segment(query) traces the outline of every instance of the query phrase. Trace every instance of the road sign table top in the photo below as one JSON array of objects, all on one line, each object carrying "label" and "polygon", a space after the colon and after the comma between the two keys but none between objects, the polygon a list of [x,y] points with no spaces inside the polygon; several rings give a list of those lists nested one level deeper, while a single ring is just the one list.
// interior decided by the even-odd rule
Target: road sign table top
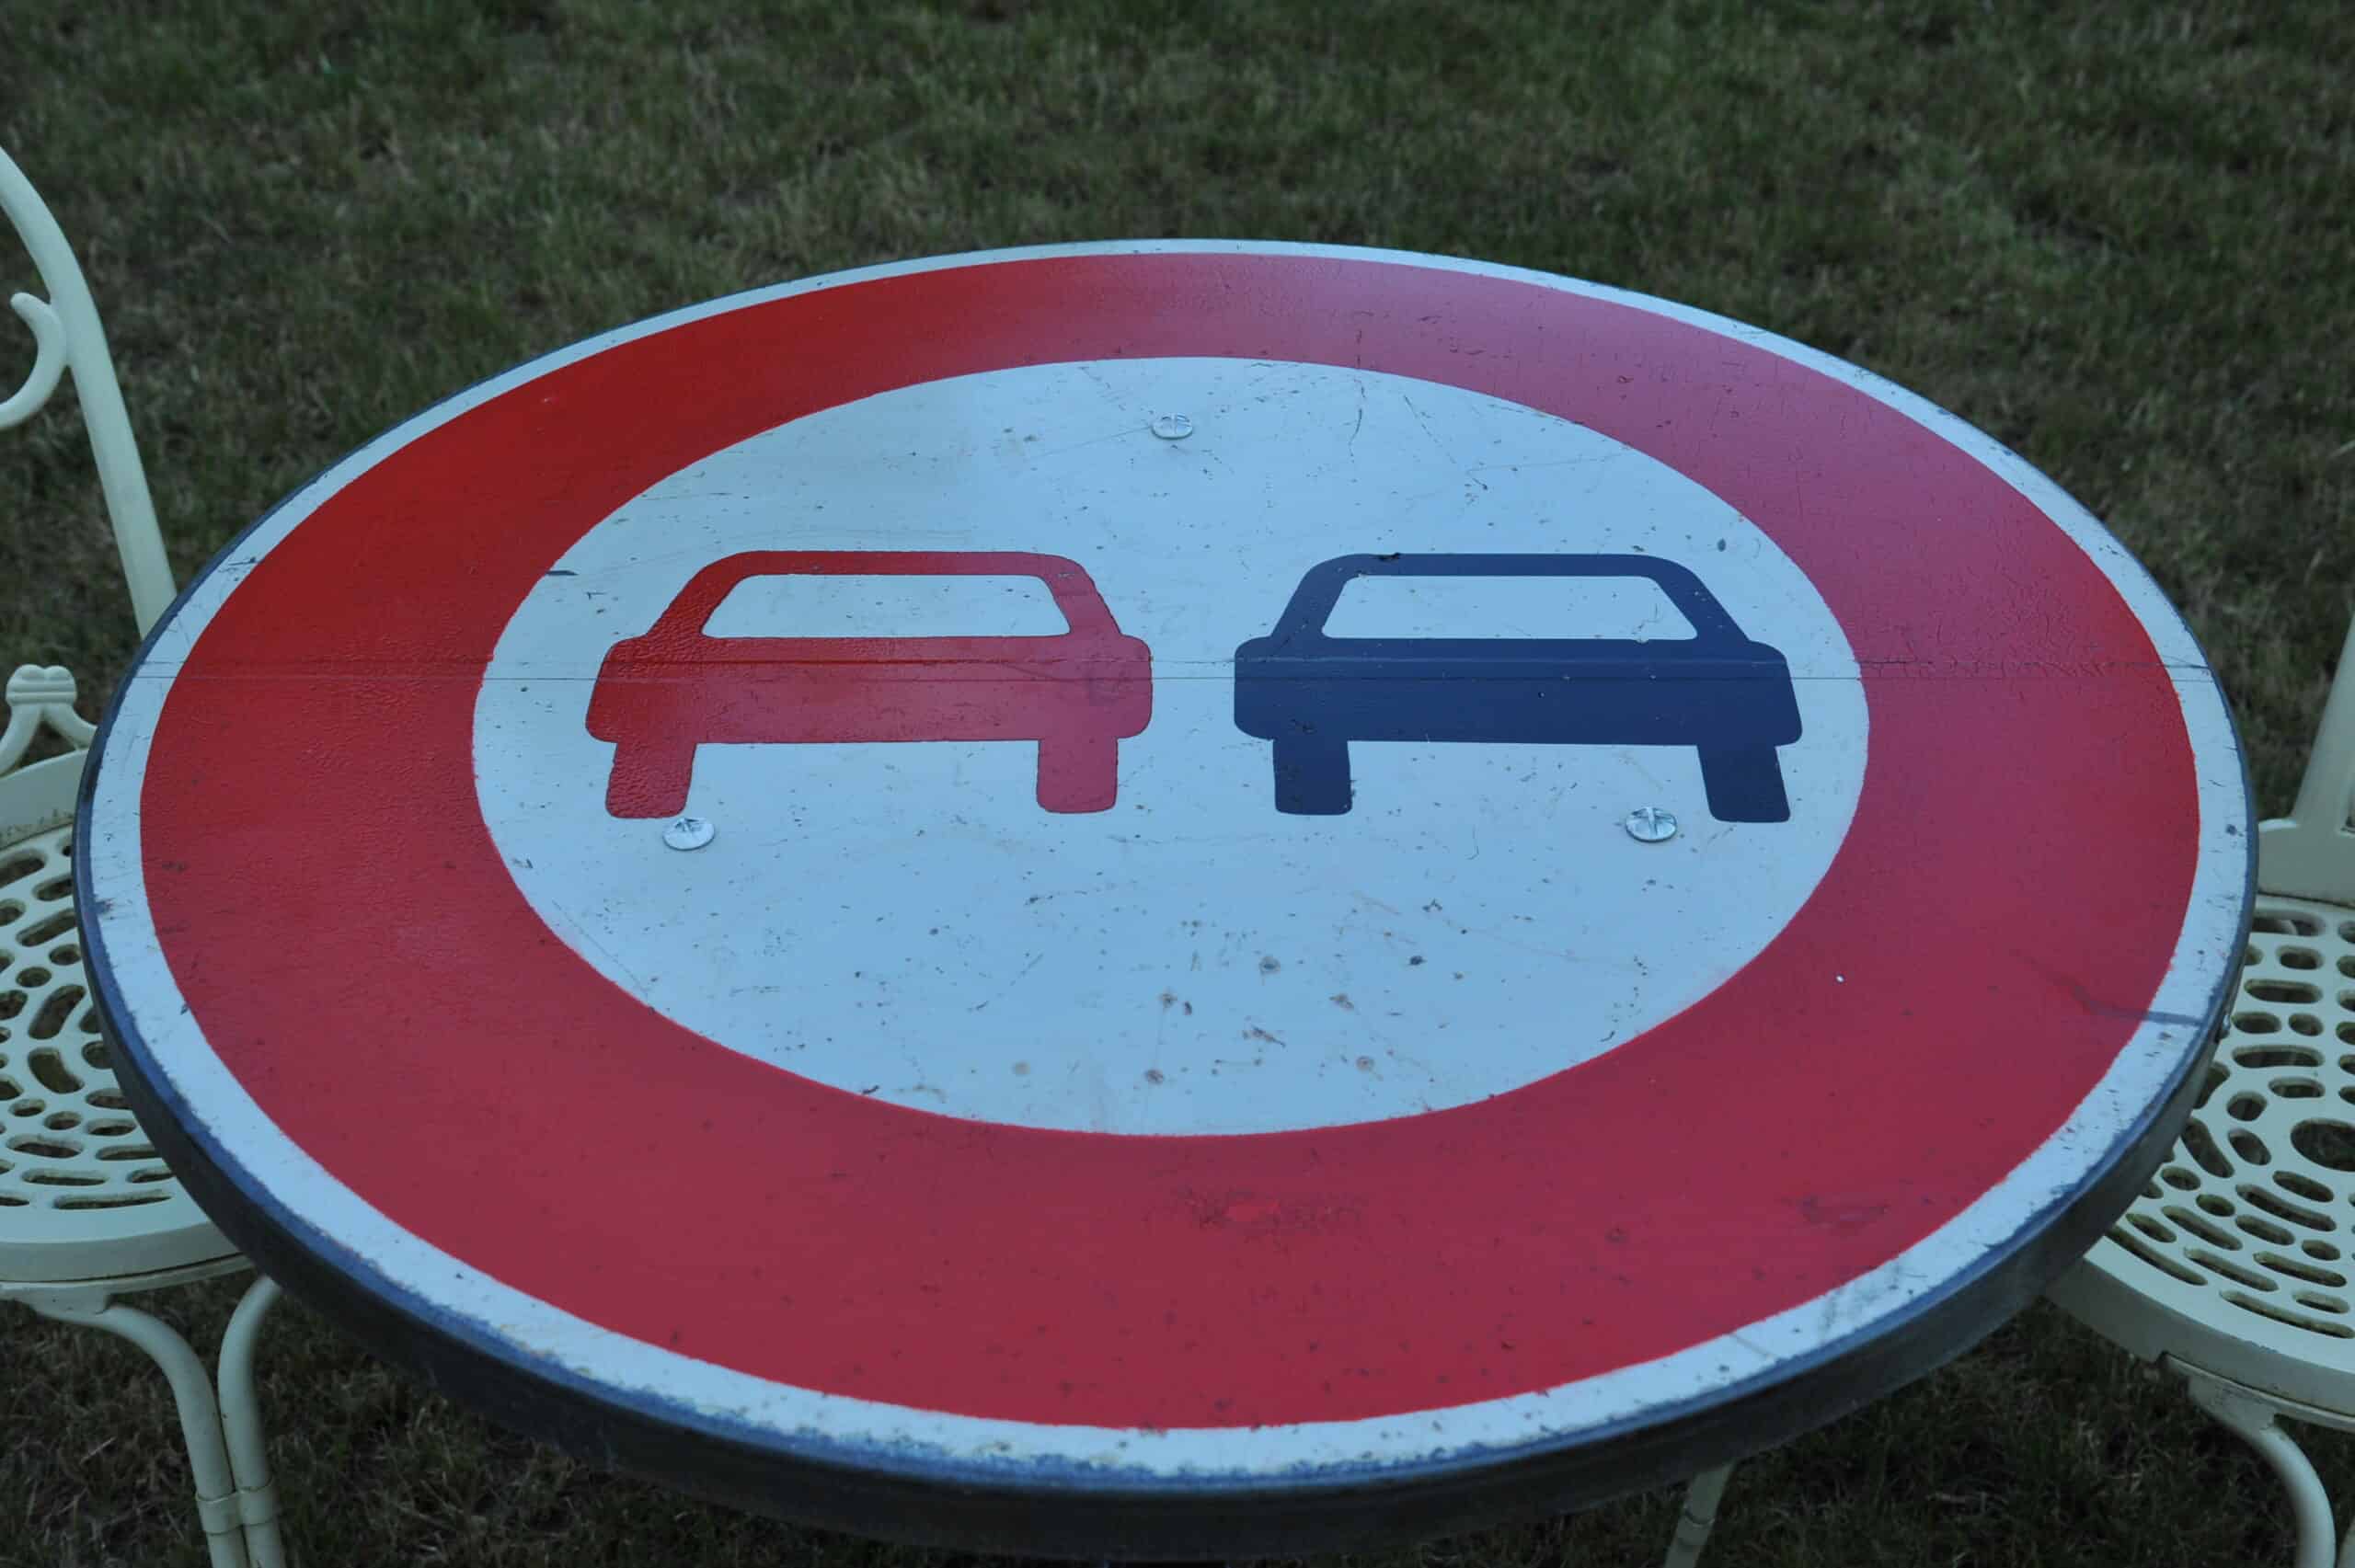
[{"label": "road sign table top", "polygon": [[1262,244],[1146,243],[994,253],[874,269],[731,297],[592,339],[475,386],[368,443],[263,518],[188,587],[114,699],[86,784],[77,866],[90,965],[123,1076],[155,1138],[224,1229],[301,1294],[514,1425],[706,1493],[882,1535],[1094,1555],[1240,1554],[1454,1527],[1666,1481],[1784,1437],[1931,1368],[2032,1298],[2143,1183],[2179,1123],[2240,945],[2249,877],[2248,803],[2231,721],[2196,645],[2149,577],[2054,485],[1981,432],[1859,369],[1720,317],[1565,279],[1436,257]]}]

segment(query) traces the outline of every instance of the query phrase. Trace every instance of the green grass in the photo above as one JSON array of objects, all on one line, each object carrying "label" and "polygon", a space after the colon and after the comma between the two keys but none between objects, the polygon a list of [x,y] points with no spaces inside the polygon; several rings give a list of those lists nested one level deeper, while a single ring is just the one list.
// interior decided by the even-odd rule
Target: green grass
[{"label": "green grass", "polygon": [[[2109,521],[2188,613],[2236,705],[2263,810],[2285,810],[2355,585],[2355,40],[2341,5],[1636,4],[1583,9],[1491,0],[775,6],[753,18],[605,0],[363,5],[0,3],[0,139],[52,200],[98,293],[178,568],[190,571],[290,487],[375,430],[486,373],[608,326],[722,292],[851,264],[984,246],[1129,235],[1232,235],[1373,244],[1469,255],[1601,280],[1722,311],[1854,359],[1943,404],[2016,448]],[[2102,1343],[2040,1308],[1951,1368],[1739,1473],[1711,1560],[1719,1564],[2286,1562],[2286,1510],[2259,1463]],[[913,1562],[915,1554],[736,1515],[594,1471],[496,1429],[362,1356],[328,1323],[297,1308],[272,1326],[263,1365],[293,1539],[311,1563]],[[10,1313],[0,1323],[0,1565],[201,1562],[167,1397],[127,1347]],[[95,703],[121,674],[132,638],[76,417],[65,401],[0,443],[0,658],[70,662]],[[1665,1543],[1673,1502],[1658,1495],[1397,1554],[1400,1563],[1642,1562]],[[232,1294],[221,1286],[159,1299],[158,1309],[216,1336]],[[2355,1455],[2327,1437],[2316,1446],[2341,1498],[2355,1499]],[[0,322],[0,382],[12,388],[29,347]],[[0,290],[33,284],[29,264],[0,246]]]}]

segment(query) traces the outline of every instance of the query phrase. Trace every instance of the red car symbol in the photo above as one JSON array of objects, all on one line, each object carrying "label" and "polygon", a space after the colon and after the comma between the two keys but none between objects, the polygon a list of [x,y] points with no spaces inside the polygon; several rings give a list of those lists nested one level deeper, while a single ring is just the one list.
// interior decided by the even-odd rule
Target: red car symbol
[{"label": "red car symbol", "polygon": [[[615,748],[605,801],[615,818],[661,818],[684,811],[696,747],[708,744],[1032,739],[1039,744],[1037,802],[1048,811],[1072,813],[1108,810],[1116,801],[1118,741],[1143,732],[1151,715],[1150,651],[1143,641],[1122,634],[1085,569],[1066,557],[1028,553],[933,552],[751,552],[729,556],[699,570],[646,634],[616,644],[604,658],[589,705],[588,732]],[[1043,580],[1070,630],[1038,636],[807,637],[713,637],[703,628],[733,589],[750,578],[797,576],[1026,577]]]}]

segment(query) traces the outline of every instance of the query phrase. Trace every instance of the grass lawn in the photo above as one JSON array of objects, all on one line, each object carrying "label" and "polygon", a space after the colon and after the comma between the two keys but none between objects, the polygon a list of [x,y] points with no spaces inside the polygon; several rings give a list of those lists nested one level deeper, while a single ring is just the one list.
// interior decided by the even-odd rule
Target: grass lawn
[{"label": "grass lawn", "polygon": [[[913,4],[629,6],[612,0],[278,6],[253,0],[0,0],[0,140],[50,198],[91,274],[181,573],[327,461],[446,392],[599,329],[753,285],[902,256],[1084,237],[1225,235],[1357,243],[1468,255],[1600,280],[1727,313],[1853,359],[1956,411],[2020,451],[2108,521],[2188,614],[2237,709],[2263,812],[2284,812],[2355,589],[2355,26],[2337,0],[2234,4],[1630,4],[1574,8],[1525,0]],[[2287,1507],[2259,1462],[2103,1343],[2040,1307],[1948,1368],[1738,1472],[1710,1561],[1718,1564],[2287,1562]],[[322,1318],[296,1306],[271,1326],[263,1384],[292,1539],[308,1563],[912,1563],[925,1555],[729,1513],[597,1471],[501,1431],[364,1356]],[[167,1394],[129,1347],[9,1312],[0,1319],[0,1564],[196,1563],[202,1559]],[[0,660],[71,663],[93,709],[122,670],[132,639],[77,418],[64,400],[0,444]],[[1660,1495],[1398,1552],[1400,1563],[1638,1562],[1665,1546],[1674,1500]],[[217,1339],[233,1287],[155,1298],[164,1314]],[[2355,1450],[2319,1437],[2326,1480],[2355,1502]],[[0,322],[0,391],[14,388],[30,342]],[[0,245],[0,292],[35,283],[27,260]]]}]

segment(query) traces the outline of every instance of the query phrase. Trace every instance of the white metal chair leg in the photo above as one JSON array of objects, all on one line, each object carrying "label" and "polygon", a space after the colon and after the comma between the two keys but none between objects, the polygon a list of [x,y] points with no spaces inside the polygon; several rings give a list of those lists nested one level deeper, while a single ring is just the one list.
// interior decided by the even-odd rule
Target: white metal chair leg
[{"label": "white metal chair leg", "polygon": [[262,1322],[282,1293],[269,1277],[258,1275],[235,1310],[223,1338],[219,1366],[220,1415],[236,1492],[236,1508],[244,1528],[250,1568],[283,1568],[284,1557],[280,1533],[278,1499],[269,1470],[253,1369],[255,1348]]},{"label": "white metal chair leg", "polygon": [[134,1308],[97,1299],[47,1299],[29,1298],[26,1304],[57,1321],[100,1329],[134,1343],[162,1368],[171,1386],[190,1461],[200,1516],[206,1534],[212,1568],[250,1568],[212,1378],[185,1339],[165,1322]]},{"label": "white metal chair leg", "polygon": [[1690,1483],[1663,1568],[1694,1568],[1711,1531],[1733,1466],[1728,1465],[1701,1473]]},{"label": "white metal chair leg", "polygon": [[[2333,1523],[2329,1501],[2316,1471],[2295,1440],[2280,1425],[2278,1408],[2234,1384],[2185,1370],[2189,1395],[2203,1410],[2238,1434],[2265,1459],[2290,1493],[2297,1533],[2296,1568],[2333,1568]],[[2355,1534],[2350,1534],[2349,1546],[2355,1546]]]}]

